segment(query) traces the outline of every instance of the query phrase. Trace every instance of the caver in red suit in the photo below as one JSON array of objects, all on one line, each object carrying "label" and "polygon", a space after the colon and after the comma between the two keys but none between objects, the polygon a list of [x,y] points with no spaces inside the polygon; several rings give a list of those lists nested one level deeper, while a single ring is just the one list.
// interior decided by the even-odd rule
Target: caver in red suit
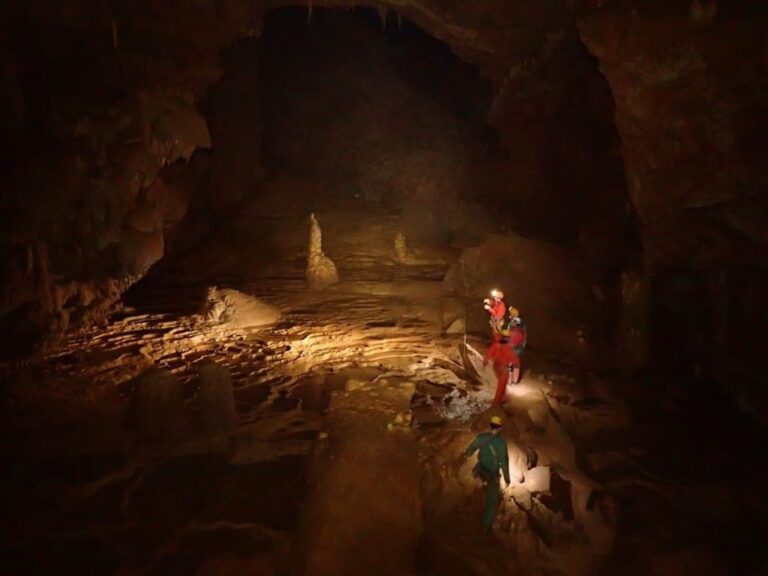
[{"label": "caver in red suit", "polygon": [[501,405],[505,397],[506,387],[509,382],[516,383],[519,377],[520,361],[518,357],[509,345],[508,333],[506,334],[502,333],[500,340],[494,341],[486,353],[484,357],[485,362],[493,361],[494,369],[497,379],[497,388],[493,403],[495,405]]},{"label": "caver in red suit", "polygon": [[506,306],[503,299],[504,295],[502,291],[493,290],[491,293],[491,299],[484,299],[484,308],[490,315],[490,324],[494,340],[499,340],[504,324],[504,320],[506,312]]}]

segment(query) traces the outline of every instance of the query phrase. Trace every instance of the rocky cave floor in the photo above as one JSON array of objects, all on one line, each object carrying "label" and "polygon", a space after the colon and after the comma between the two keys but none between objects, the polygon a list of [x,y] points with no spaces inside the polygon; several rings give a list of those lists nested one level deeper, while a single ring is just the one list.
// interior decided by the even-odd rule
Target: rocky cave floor
[{"label": "rocky cave floor", "polygon": [[[730,449],[683,449],[707,443],[713,431],[683,423],[686,407],[697,409],[694,400],[662,385],[632,386],[535,349],[524,356],[524,379],[508,396],[504,431],[511,448],[512,487],[506,490],[493,536],[483,536],[480,525],[481,493],[471,476],[472,462],[460,459],[462,450],[488,422],[492,385],[471,377],[472,351],[462,354],[463,334],[445,334],[443,274],[458,251],[424,251],[421,265],[397,264],[392,249],[397,217],[360,198],[333,198],[310,185],[285,178],[274,181],[263,195],[234,214],[228,227],[196,250],[159,269],[125,297],[125,306],[104,324],[65,337],[27,364],[3,367],[4,539],[10,573],[19,574],[292,574],[309,565],[309,574],[756,574],[761,526],[744,513],[766,510],[759,474],[734,464]],[[203,311],[212,285],[257,298],[279,309],[282,317],[270,327],[254,328],[245,317],[212,318]],[[337,262],[342,282],[322,292],[308,292],[304,278],[307,214],[314,209],[323,228],[324,250]],[[207,359],[229,370],[214,372],[223,391],[231,379],[238,419],[228,420],[220,404],[199,397],[198,366]],[[170,391],[154,406],[136,406],[135,391],[139,375]],[[483,353],[487,344],[484,335],[469,334],[468,344]],[[722,433],[740,438],[738,423]]]}]

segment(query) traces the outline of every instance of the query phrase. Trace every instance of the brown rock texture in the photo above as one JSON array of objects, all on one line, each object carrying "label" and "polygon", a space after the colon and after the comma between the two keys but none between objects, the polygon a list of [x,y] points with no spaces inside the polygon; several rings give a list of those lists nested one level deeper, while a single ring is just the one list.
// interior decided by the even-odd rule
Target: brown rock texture
[{"label": "brown rock texture", "polygon": [[[626,194],[639,218],[646,265],[651,269],[737,265],[763,268],[766,261],[766,218],[768,87],[766,68],[768,9],[763,3],[690,2],[490,0],[469,2],[426,0],[328,0],[328,8],[359,5],[377,8],[384,21],[391,10],[412,21],[477,68],[494,86],[488,119],[497,130],[503,152],[493,159],[502,176],[480,186],[492,200],[500,191],[510,198],[506,212],[524,232],[565,239],[578,236],[593,259],[617,271],[621,260],[610,248],[625,240]],[[313,6],[291,0],[135,1],[118,5],[92,0],[56,3],[7,1],[2,11],[10,25],[0,40],[0,118],[8,135],[1,150],[10,167],[2,184],[3,220],[0,248],[3,291],[0,313],[18,320],[14,336],[54,332],[102,317],[123,291],[166,254],[169,238],[191,202],[182,187],[164,186],[164,167],[189,160],[196,150],[214,146],[210,180],[214,187],[202,203],[211,214],[221,215],[259,181],[263,169],[259,143],[263,127],[253,108],[242,112],[240,125],[200,113],[208,104],[239,105],[234,93],[258,94],[260,78],[227,78],[228,67],[239,55],[225,52],[238,39],[260,37],[265,12],[284,6]],[[250,146],[231,157],[215,153],[218,144],[240,139],[244,133],[253,134]],[[584,46],[599,64],[610,92],[584,53]],[[612,100],[620,143],[609,132]],[[604,113],[579,113],[592,104]]]},{"label": "brown rock texture", "polygon": [[445,277],[445,285],[453,291],[477,298],[477,306],[467,310],[468,330],[487,330],[487,316],[482,309],[481,300],[487,297],[490,290],[495,288],[504,290],[506,306],[515,306],[528,325],[529,346],[558,352],[570,356],[587,356],[591,351],[591,345],[606,320],[600,299],[599,284],[586,259],[575,250],[519,237],[494,236],[481,246],[465,250],[458,264],[453,265]]},{"label": "brown rock texture", "polygon": [[[768,155],[768,84],[765,59],[768,16],[765,7],[747,3],[704,2],[636,3],[619,1],[580,20],[581,38],[596,58],[609,83],[616,105],[616,123],[622,140],[629,195],[640,218],[646,261],[652,268],[721,266],[727,263],[764,263],[766,252],[765,223],[768,168],[764,160]],[[703,3],[709,6],[706,15],[701,12]]]}]

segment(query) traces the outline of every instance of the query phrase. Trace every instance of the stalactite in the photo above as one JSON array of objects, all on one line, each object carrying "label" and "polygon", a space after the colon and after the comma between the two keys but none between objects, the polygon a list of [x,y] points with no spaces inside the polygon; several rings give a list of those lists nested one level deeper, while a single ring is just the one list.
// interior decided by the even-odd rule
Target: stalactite
[{"label": "stalactite", "polygon": [[115,50],[117,50],[119,46],[118,31],[116,19],[113,16],[112,21],[112,36],[113,46]]},{"label": "stalactite", "polygon": [[311,22],[313,11],[313,0],[307,0],[307,11],[308,9],[307,22],[309,24],[311,24]]},{"label": "stalactite", "polygon": [[399,12],[397,13],[398,27],[399,31],[402,32],[403,24],[402,16]]},{"label": "stalactite", "polygon": [[388,8],[379,6],[377,10],[380,20],[382,24],[382,30],[386,32],[387,21],[389,10]]}]

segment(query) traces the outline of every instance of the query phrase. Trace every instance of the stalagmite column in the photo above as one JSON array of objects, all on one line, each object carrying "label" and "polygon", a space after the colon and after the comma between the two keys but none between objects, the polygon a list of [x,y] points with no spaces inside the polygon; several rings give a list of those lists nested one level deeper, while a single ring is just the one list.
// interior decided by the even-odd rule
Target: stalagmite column
[{"label": "stalagmite column", "polygon": [[322,252],[322,231],[313,212],[310,216],[310,231],[307,266],[306,274],[308,283],[311,289],[317,290],[321,290],[339,281],[338,272],[336,266],[332,260]]},{"label": "stalagmite column", "polygon": [[394,248],[396,259],[400,264],[408,264],[414,260],[414,256],[407,245],[405,237],[402,232],[398,232],[395,237],[394,242]]},{"label": "stalagmite column", "polygon": [[438,259],[420,258],[407,244],[405,236],[402,232],[398,232],[395,236],[394,241],[394,252],[396,261],[401,264],[408,265],[417,265],[434,264],[441,261]]}]

